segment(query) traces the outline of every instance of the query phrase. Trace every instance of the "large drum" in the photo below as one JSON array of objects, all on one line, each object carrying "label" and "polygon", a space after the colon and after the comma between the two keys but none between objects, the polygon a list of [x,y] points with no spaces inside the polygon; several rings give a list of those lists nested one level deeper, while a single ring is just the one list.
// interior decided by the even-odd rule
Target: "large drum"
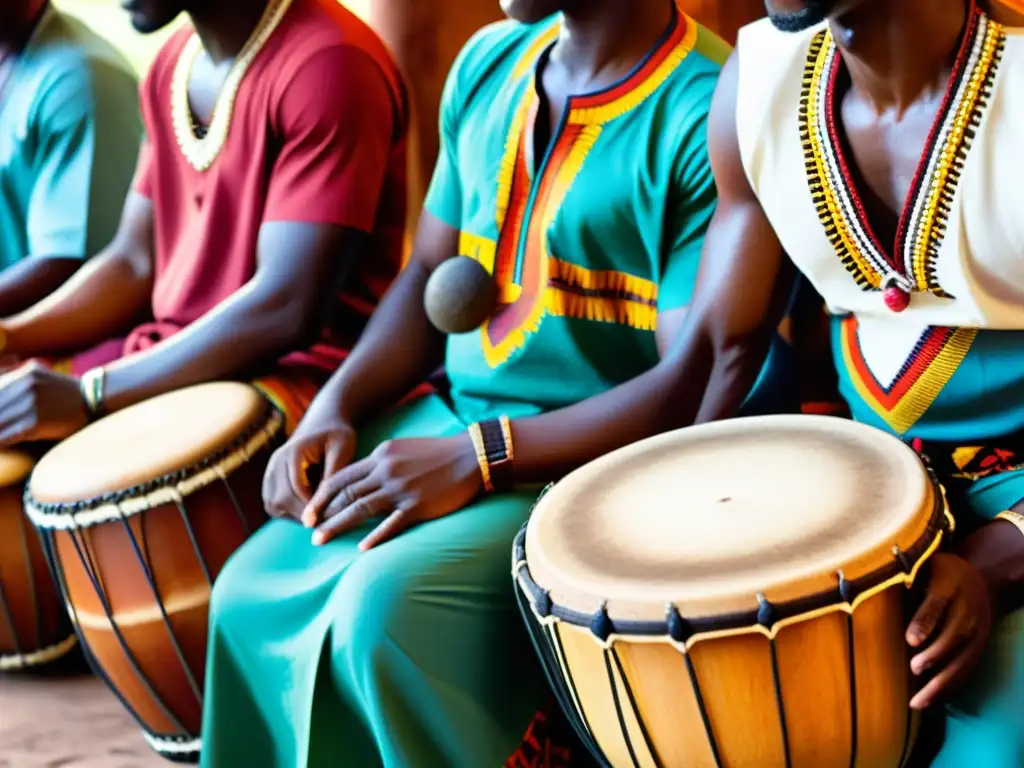
[{"label": "large drum", "polygon": [[25,516],[22,501],[25,481],[35,463],[29,455],[19,452],[0,451],[0,671],[16,669],[43,664],[61,658],[76,645],[76,638],[53,581],[38,536]]},{"label": "large drum", "polygon": [[92,425],[50,451],[34,469],[26,496],[26,510],[40,531],[86,654],[100,675],[136,717],[152,747],[169,759],[191,761],[198,755],[209,601],[213,581],[226,560],[265,519],[261,497],[262,475],[283,430],[283,417],[254,389],[244,384],[216,383],[179,391],[121,411]]},{"label": "large drum", "polygon": [[952,524],[942,494],[914,452],[898,440],[866,426],[828,417],[770,416],[721,422],[657,437],[611,454],[570,475],[543,497],[514,547],[513,564],[521,605],[559,700],[593,754],[613,767],[897,768],[912,749],[917,724],[908,707],[912,686],[905,629],[913,603],[908,590]]}]

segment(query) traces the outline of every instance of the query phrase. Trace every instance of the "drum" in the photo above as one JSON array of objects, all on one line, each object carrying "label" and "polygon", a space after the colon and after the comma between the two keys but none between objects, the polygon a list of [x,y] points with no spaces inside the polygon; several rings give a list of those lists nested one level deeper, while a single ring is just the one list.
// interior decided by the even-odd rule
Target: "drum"
[{"label": "drum", "polygon": [[35,467],[26,496],[26,510],[39,530],[86,654],[96,670],[138,720],[152,748],[171,760],[191,761],[198,757],[209,601],[212,583],[226,560],[265,519],[261,495],[262,475],[283,431],[283,417],[252,386],[234,383],[215,383],[178,391],[131,407],[95,423],[51,450]]},{"label": "drum", "polygon": [[24,514],[22,498],[25,483],[34,463],[32,457],[20,452],[0,451],[0,671],[16,669],[43,664],[61,658],[75,646],[76,638],[54,583],[40,544],[39,538]]},{"label": "drum", "polygon": [[557,696],[584,743],[603,762],[614,767],[895,768],[903,763],[914,742],[916,723],[909,710],[911,678],[904,632],[914,600],[908,589],[952,525],[942,493],[914,452],[899,440],[867,426],[835,418],[796,415],[736,419],[666,434],[622,449],[576,471],[544,495],[514,545],[513,566],[521,606]]}]

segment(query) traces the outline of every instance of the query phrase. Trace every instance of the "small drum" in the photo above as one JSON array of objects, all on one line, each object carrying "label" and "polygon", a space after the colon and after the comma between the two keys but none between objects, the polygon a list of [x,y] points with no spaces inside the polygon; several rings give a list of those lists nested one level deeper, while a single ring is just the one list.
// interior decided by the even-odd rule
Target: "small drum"
[{"label": "small drum", "polygon": [[562,707],[593,754],[611,767],[729,768],[895,768],[903,764],[913,745],[917,723],[908,706],[912,691],[905,631],[913,601],[908,588],[952,525],[942,493],[914,452],[894,437],[850,421],[815,416],[768,416],[714,423],[657,437],[612,453],[568,476],[542,498],[514,545],[513,566],[521,607]]},{"label": "small drum", "polygon": [[25,481],[35,461],[27,455],[19,452],[0,451],[0,671],[16,669],[48,663],[62,657],[76,645],[76,639],[61,599],[56,589],[37,534],[25,516],[22,499]]},{"label": "small drum", "polygon": [[227,559],[265,519],[261,495],[262,475],[283,431],[283,417],[251,386],[235,383],[215,383],[178,391],[121,411],[94,424],[54,448],[36,465],[26,495],[26,510],[40,531],[86,654],[97,671],[137,719],[152,747],[169,760],[191,761],[198,757],[209,601],[212,583]]}]

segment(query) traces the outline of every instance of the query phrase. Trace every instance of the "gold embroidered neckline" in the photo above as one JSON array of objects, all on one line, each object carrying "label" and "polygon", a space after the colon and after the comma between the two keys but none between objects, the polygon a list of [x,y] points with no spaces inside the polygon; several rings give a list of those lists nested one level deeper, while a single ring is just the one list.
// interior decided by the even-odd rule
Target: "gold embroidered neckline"
[{"label": "gold embroidered neckline", "polygon": [[827,28],[816,34],[810,46],[804,73],[799,120],[809,189],[823,227],[843,265],[862,289],[869,291],[899,290],[909,296],[913,290],[951,299],[938,282],[937,264],[958,183],[975,133],[985,112],[1005,40],[1005,31],[972,3],[958,56],[947,89],[901,215],[896,243],[883,244],[874,232],[852,178],[834,118],[834,90],[841,61],[835,42]]},{"label": "gold embroidered neckline", "polygon": [[188,85],[194,63],[202,49],[201,41],[195,32],[189,37],[178,58],[173,74],[171,89],[171,112],[173,128],[178,145],[187,162],[197,171],[203,172],[209,169],[225,146],[230,130],[235,104],[240,87],[248,70],[279,25],[293,0],[270,0],[258,24],[231,67],[216,102],[208,129],[202,137],[196,136],[188,93]]}]

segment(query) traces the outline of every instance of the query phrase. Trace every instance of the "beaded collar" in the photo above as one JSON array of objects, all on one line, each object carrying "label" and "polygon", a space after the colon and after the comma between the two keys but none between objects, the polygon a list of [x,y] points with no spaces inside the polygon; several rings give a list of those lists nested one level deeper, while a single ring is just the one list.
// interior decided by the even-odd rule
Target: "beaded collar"
[{"label": "beaded collar", "polygon": [[901,212],[895,244],[884,245],[873,230],[854,182],[837,127],[835,95],[837,78],[842,68],[841,56],[828,27],[815,35],[808,50],[803,80],[799,120],[809,188],[821,222],[839,258],[854,280],[866,291],[882,291],[887,306],[898,313],[907,307],[912,292],[927,292],[950,299],[938,281],[937,262],[958,183],[977,127],[984,115],[1005,41],[1004,27],[990,20],[971,0],[968,16],[946,91]]},{"label": "beaded collar", "polygon": [[174,132],[180,149],[185,158],[196,171],[203,172],[209,169],[225,145],[228,137],[238,91],[248,70],[282,20],[293,0],[270,0],[258,24],[232,65],[217,100],[209,126],[201,135],[196,131],[188,95],[188,85],[193,65],[203,47],[198,35],[193,32],[183,48],[174,69],[171,88],[171,113]]}]

